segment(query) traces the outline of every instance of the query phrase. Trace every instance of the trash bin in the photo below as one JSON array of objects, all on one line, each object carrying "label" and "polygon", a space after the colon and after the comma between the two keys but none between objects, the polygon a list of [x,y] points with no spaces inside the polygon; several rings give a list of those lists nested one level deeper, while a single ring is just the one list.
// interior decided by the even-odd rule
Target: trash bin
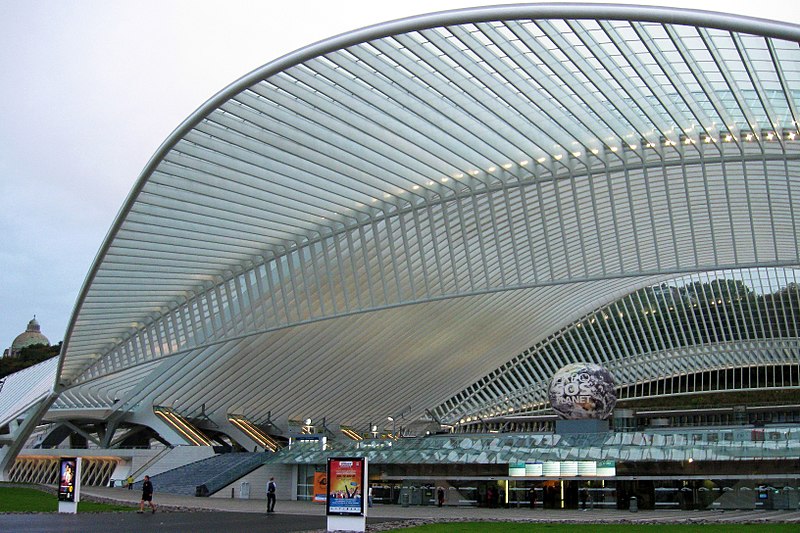
[{"label": "trash bin", "polygon": [[630,512],[638,512],[638,502],[636,497],[632,496],[630,499],[629,504],[629,508]]},{"label": "trash bin", "polygon": [[249,499],[250,497],[250,483],[245,481],[246,482],[241,482],[240,486],[239,497],[241,499]]},{"label": "trash bin", "polygon": [[409,505],[409,496],[408,489],[404,488],[401,490],[400,499],[402,508],[403,507],[408,507]]}]

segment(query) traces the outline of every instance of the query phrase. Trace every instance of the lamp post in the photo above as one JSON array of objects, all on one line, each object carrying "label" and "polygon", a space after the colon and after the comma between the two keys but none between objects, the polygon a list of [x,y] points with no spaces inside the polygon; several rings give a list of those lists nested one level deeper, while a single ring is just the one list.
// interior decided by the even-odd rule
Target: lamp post
[{"label": "lamp post", "polygon": [[388,421],[392,422],[392,438],[396,438],[395,432],[396,428],[396,422],[394,418],[395,417],[389,416],[387,417]]}]

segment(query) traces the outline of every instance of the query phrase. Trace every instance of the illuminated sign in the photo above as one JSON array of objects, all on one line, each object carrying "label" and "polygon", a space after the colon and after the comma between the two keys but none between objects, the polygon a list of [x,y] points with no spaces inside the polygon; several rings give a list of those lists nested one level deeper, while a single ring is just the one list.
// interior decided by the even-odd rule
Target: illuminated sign
[{"label": "illuminated sign", "polygon": [[616,470],[614,461],[599,461],[597,465],[596,471],[598,476],[603,477],[611,477],[616,476]]},{"label": "illuminated sign", "polygon": [[58,500],[66,502],[75,502],[75,492],[77,469],[77,458],[61,458],[59,469],[59,479]]},{"label": "illuminated sign", "polygon": [[543,462],[509,463],[509,477],[612,477],[616,476],[615,461],[547,461]]},{"label": "illuminated sign", "polygon": [[577,461],[577,472],[578,476],[597,476],[597,463],[594,461]]},{"label": "illuminated sign", "polygon": [[364,473],[364,458],[329,458],[327,468],[327,502],[326,511],[328,515],[343,515],[364,516],[364,490],[365,484]]},{"label": "illuminated sign", "polygon": [[543,463],[543,476],[561,476],[561,463],[558,461],[547,461]]},{"label": "illuminated sign", "polygon": [[578,475],[578,461],[562,461],[560,467],[560,476],[566,476],[573,477]]},{"label": "illuminated sign", "polygon": [[509,477],[521,477],[526,475],[526,465],[523,463],[516,463],[514,464],[509,464]]},{"label": "illuminated sign", "polygon": [[526,463],[525,468],[526,476],[543,476],[543,464],[540,462],[534,462],[532,463]]}]

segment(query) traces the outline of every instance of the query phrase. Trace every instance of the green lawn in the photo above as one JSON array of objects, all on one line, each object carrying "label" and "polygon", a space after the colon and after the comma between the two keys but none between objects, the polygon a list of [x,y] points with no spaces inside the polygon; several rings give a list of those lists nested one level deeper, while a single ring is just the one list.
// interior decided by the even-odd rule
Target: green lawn
[{"label": "green lawn", "polygon": [[[0,486],[0,513],[19,512],[58,512],[58,501],[56,495],[44,492],[35,488],[17,487],[6,487]],[[78,505],[78,512],[100,512],[123,511],[133,511],[137,507],[81,501]]]},{"label": "green lawn", "polygon": [[399,533],[529,533],[533,532],[560,533],[574,533],[578,528],[595,533],[732,533],[799,533],[800,525],[796,524],[641,524],[588,524],[580,525],[574,524],[499,522],[460,522],[458,523],[442,523],[395,530]]}]

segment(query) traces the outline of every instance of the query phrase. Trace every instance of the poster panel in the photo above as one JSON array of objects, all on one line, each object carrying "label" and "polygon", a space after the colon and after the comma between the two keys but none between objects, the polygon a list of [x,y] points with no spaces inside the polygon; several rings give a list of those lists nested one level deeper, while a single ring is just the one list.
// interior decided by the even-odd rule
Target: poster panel
[{"label": "poster panel", "polygon": [[77,458],[71,457],[73,458],[61,458],[59,466],[59,480],[58,501],[75,502],[75,488],[77,468]]},{"label": "poster panel", "polygon": [[314,476],[313,493],[313,501],[323,503],[327,501],[326,497],[327,491],[327,474],[324,472],[315,472]]},{"label": "poster panel", "polygon": [[364,476],[364,458],[329,458],[327,468],[327,502],[326,511],[328,515],[341,515],[364,516],[364,500],[363,496],[365,483]]}]

